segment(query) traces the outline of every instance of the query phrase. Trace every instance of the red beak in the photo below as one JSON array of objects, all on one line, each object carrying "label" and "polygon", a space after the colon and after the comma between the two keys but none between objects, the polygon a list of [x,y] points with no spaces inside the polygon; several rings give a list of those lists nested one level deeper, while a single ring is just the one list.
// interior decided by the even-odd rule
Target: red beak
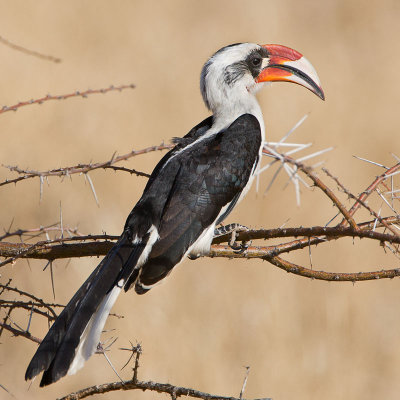
[{"label": "red beak", "polygon": [[263,67],[255,82],[281,81],[286,81],[296,83],[305,87],[313,92],[323,100],[325,100],[324,92],[321,87],[319,78],[312,64],[300,53],[290,48],[280,45],[262,45],[263,48],[267,50],[269,56],[263,60]]}]

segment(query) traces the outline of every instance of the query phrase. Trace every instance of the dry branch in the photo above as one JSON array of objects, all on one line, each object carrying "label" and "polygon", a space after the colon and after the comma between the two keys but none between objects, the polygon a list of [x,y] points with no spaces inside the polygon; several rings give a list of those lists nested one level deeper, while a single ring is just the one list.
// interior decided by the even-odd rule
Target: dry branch
[{"label": "dry branch", "polygon": [[15,336],[21,336],[34,342],[38,344],[40,344],[42,340],[34,336],[29,332],[14,328],[9,325],[5,324],[0,322],[0,327],[10,332]]},{"label": "dry branch", "polygon": [[60,168],[44,171],[25,170],[15,166],[2,166],[12,171],[22,175],[14,179],[8,179],[0,183],[0,186],[2,186],[13,183],[32,178],[38,178],[42,179],[45,177],[55,176],[62,177],[69,176],[75,174],[86,174],[91,171],[98,169],[111,169],[115,171],[124,171],[138,176],[149,177],[150,175],[146,173],[132,169],[128,169],[123,167],[117,167],[113,164],[123,161],[125,161],[135,156],[142,155],[150,152],[166,150],[171,148],[171,145],[161,144],[157,146],[152,146],[139,150],[133,150],[126,154],[118,156],[113,155],[110,160],[91,164],[80,164],[73,166]]},{"label": "dry branch", "polygon": [[[349,212],[353,216],[357,210],[364,204],[367,199],[373,192],[381,183],[392,175],[400,170],[400,163],[397,164],[390,168],[378,177],[369,185],[367,189],[363,191],[361,195],[357,198],[354,204],[351,208]],[[342,221],[342,226],[346,222]]]},{"label": "dry branch", "polygon": [[[176,386],[166,383],[159,383],[151,381],[135,381],[131,380],[124,382],[115,382],[92,386],[70,394],[57,400],[76,400],[85,398],[97,394],[102,394],[120,390],[133,390],[138,389],[144,391],[148,390],[151,391],[170,395],[173,400],[181,396],[184,396],[206,400],[243,400],[239,398],[215,395],[199,391],[194,389]],[[257,400],[268,400],[266,399],[254,399]]]},{"label": "dry branch", "polygon": [[[250,259],[256,258],[268,261],[278,267],[294,274],[310,278],[331,281],[358,281],[389,278],[400,276],[400,268],[370,272],[344,273],[333,273],[308,269],[281,259],[278,255],[330,240],[348,237],[352,238],[356,237],[376,240],[381,243],[386,242],[400,244],[400,237],[367,229],[373,223],[369,221],[358,226],[358,230],[354,230],[350,227],[335,227],[285,228],[265,230],[251,230],[239,233],[237,239],[243,241],[289,237],[302,237],[301,239],[272,246],[249,246],[245,252],[240,253],[227,246],[221,246],[216,243],[228,242],[230,238],[226,236],[222,236],[215,239],[209,257],[241,258]],[[14,261],[19,257],[52,260],[63,258],[68,258],[88,256],[101,256],[107,254],[114,244],[118,237],[103,235],[95,236],[82,236],[44,241],[31,245],[20,243],[10,243],[0,242],[0,255]],[[400,222],[400,218],[392,217],[391,221]]]},{"label": "dry branch", "polygon": [[26,48],[19,45],[15,44],[8,40],[3,37],[0,36],[0,42],[9,47],[13,49],[32,56],[49,61],[55,62],[56,63],[60,63],[62,59],[50,55],[46,55]]},{"label": "dry branch", "polygon": [[[127,350],[133,352],[128,361],[129,362],[135,353],[135,356],[132,379],[127,381],[122,381],[92,386],[67,395],[57,400],[79,400],[94,395],[107,393],[122,390],[136,390],[149,391],[166,394],[170,395],[172,400],[175,400],[179,397],[183,396],[202,399],[205,400],[242,400],[243,387],[239,398],[215,395],[184,387],[176,386],[171,384],[161,383],[150,381],[142,381],[138,379],[139,360],[142,350],[140,344],[133,346],[131,342],[131,349],[119,349],[122,350]],[[262,399],[254,399],[257,400],[272,400],[270,399],[264,398]]]},{"label": "dry branch", "polygon": [[72,93],[59,95],[54,96],[49,94],[41,98],[20,102],[14,105],[10,106],[3,106],[0,110],[0,114],[11,111],[16,111],[20,108],[24,106],[28,106],[34,104],[41,104],[48,101],[53,100],[62,100],[67,99],[73,97],[81,97],[85,98],[89,95],[96,94],[104,94],[111,91],[121,91],[127,89],[131,89],[135,88],[135,84],[128,84],[130,85],[111,86],[107,88],[95,89],[89,89],[85,91],[76,91]]}]

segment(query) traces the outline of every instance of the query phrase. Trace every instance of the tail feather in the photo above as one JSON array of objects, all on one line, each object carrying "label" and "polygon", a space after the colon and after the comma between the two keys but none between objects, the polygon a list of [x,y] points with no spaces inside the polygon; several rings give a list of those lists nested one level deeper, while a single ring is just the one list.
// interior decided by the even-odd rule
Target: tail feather
[{"label": "tail feather", "polygon": [[45,386],[58,380],[67,374],[71,374],[77,371],[90,356],[95,352],[98,341],[108,315],[123,285],[135,269],[136,264],[147,244],[148,236],[137,243],[133,244],[129,238],[123,235],[119,241],[102,261],[76,293],[56,320],[38,348],[27,369],[25,376],[26,380],[31,379],[44,370],[40,386]]},{"label": "tail feather", "polygon": [[91,355],[95,352],[98,344],[100,340],[100,336],[108,316],[112,307],[121,291],[121,287],[116,286],[111,291],[103,300],[95,314],[91,318],[84,331],[81,336],[80,341],[75,353],[75,356],[68,370],[68,375],[75,374],[79,369],[83,367],[85,361],[89,359]]}]

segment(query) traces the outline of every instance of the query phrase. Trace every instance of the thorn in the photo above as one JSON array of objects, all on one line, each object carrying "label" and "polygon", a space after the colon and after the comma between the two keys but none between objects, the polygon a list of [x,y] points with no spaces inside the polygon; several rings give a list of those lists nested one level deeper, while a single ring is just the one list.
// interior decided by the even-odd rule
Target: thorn
[{"label": "thorn", "polygon": [[280,141],[280,143],[284,142],[296,129],[300,127],[307,118],[309,115],[310,114],[305,114],[288,132]]},{"label": "thorn", "polygon": [[41,175],[39,176],[40,184],[40,195],[39,202],[40,204],[42,200],[43,190],[43,176]]},{"label": "thorn", "polygon": [[240,392],[239,399],[242,400],[243,398],[243,396],[247,382],[249,374],[250,368],[250,366],[245,366],[246,372],[244,380],[241,391]]},{"label": "thorn", "polygon": [[110,366],[116,375],[120,380],[122,383],[126,383],[125,382],[120,376],[116,370],[108,357],[105,352],[101,343],[100,342],[97,346],[97,351],[102,353],[105,358],[107,362]]},{"label": "thorn", "polygon": [[33,307],[32,305],[30,314],[29,318],[28,323],[26,330],[27,333],[29,333],[30,327],[31,322],[34,308]]},{"label": "thorn", "polygon": [[400,161],[400,157],[399,157],[393,153],[390,154],[393,156],[399,163]]},{"label": "thorn", "polygon": [[61,234],[61,238],[65,237],[64,236],[63,222],[62,207],[61,200],[60,203],[60,222]]},{"label": "thorn", "polygon": [[367,162],[380,167],[387,169],[390,169],[382,164],[375,162],[369,160],[361,157],[359,157],[355,155],[353,155],[353,157],[359,159],[359,160]]},{"label": "thorn", "polygon": [[302,162],[311,158],[318,156],[322,154],[330,151],[334,149],[334,147],[331,147],[324,149],[317,152],[311,154],[298,159],[297,160],[298,162]]},{"label": "thorn", "polygon": [[330,219],[325,225],[326,228],[334,219],[335,219],[342,213],[338,212],[335,216]]},{"label": "thorn", "polygon": [[50,272],[51,280],[53,295],[54,301],[55,299],[55,292],[54,281],[53,270],[53,266],[52,264],[53,260],[49,260],[45,267],[43,268],[43,272],[49,265],[50,267]]},{"label": "thorn", "polygon": [[109,163],[112,164],[113,164],[115,157],[117,152],[115,150],[114,153],[113,153]]},{"label": "thorn", "polygon": [[92,181],[88,173],[85,174],[85,175],[88,181],[90,186],[96,202],[97,206],[100,207],[99,204],[99,203],[95,189]]}]

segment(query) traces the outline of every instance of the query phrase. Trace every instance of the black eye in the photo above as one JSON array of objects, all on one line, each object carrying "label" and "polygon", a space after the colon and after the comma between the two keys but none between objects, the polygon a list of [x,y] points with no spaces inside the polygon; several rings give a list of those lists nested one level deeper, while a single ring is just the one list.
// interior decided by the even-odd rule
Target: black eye
[{"label": "black eye", "polygon": [[262,59],[260,57],[256,57],[252,59],[251,62],[254,67],[256,67],[260,66],[260,65],[262,61]]}]

